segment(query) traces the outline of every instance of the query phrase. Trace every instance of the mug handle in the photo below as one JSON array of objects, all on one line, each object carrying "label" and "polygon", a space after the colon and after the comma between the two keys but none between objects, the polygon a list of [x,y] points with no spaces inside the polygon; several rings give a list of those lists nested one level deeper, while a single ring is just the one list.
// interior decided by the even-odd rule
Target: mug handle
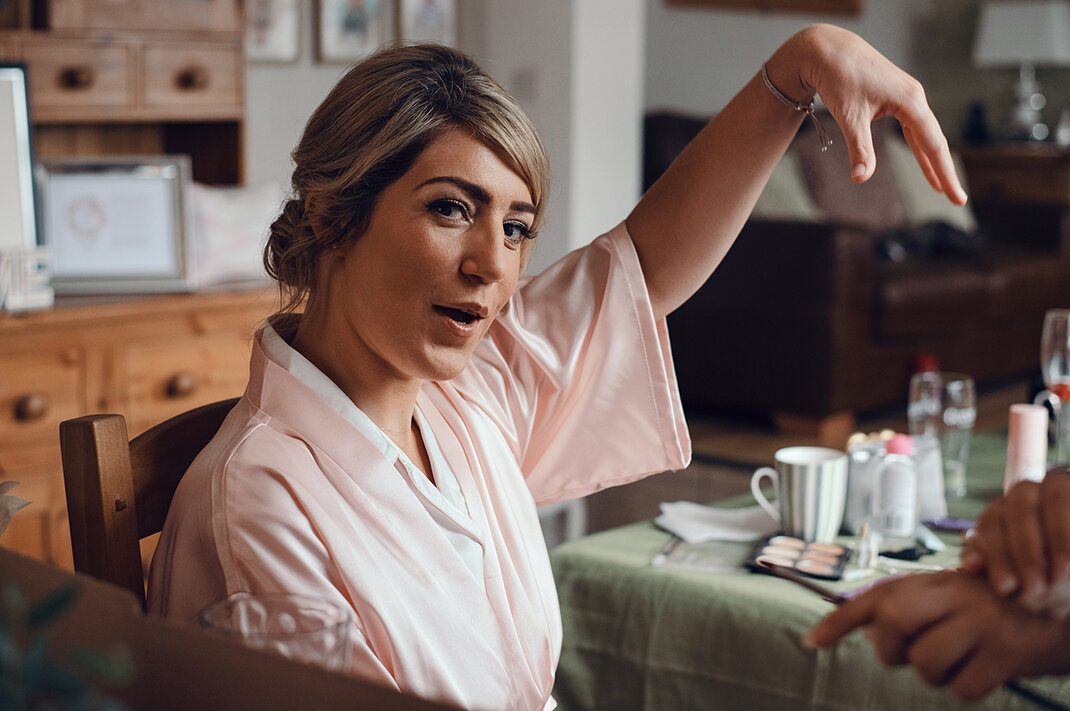
[{"label": "mug handle", "polygon": [[755,471],[751,480],[751,491],[758,504],[779,524],[781,519],[779,512],[764,495],[761,490],[760,483],[763,478],[768,477],[773,482],[775,495],[779,500],[779,490],[777,473],[775,469],[768,467],[762,467]]},{"label": "mug handle", "polygon": [[1041,390],[1034,399],[1034,405],[1048,405],[1053,411],[1053,416],[1057,419],[1060,413],[1062,402],[1058,396],[1048,390]]}]

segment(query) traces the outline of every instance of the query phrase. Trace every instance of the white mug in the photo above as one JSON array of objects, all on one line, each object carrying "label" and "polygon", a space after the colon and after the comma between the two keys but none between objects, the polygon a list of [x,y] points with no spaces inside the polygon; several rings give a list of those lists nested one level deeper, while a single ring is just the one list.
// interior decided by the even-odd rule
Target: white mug
[{"label": "white mug", "polygon": [[[778,450],[774,456],[776,468],[762,467],[752,475],[751,489],[757,503],[779,523],[784,533],[809,542],[833,542],[842,525],[847,487],[848,458],[845,452],[829,448],[808,446],[794,446]],[[774,483],[776,507],[766,499],[760,488],[761,480],[768,476]]]}]

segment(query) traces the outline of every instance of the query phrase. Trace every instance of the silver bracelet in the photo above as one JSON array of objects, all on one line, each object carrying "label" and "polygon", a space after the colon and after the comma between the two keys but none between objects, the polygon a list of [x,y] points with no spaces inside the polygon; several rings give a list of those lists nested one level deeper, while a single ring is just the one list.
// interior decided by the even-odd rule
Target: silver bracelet
[{"label": "silver bracelet", "polygon": [[816,127],[821,145],[821,151],[826,152],[833,142],[824,129],[815,112],[815,104],[812,98],[807,105],[793,101],[779,90],[771,81],[768,75],[766,64],[762,64],[761,71],[762,79],[769,90],[779,101],[795,111],[805,113]]}]

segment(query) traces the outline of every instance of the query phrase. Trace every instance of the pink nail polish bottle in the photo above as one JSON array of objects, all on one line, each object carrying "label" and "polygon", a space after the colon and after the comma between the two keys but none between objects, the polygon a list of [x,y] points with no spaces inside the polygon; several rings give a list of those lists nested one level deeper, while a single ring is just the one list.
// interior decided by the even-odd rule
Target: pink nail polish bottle
[{"label": "pink nail polish bottle", "polygon": [[1044,407],[1030,404],[1015,404],[1010,406],[1008,433],[1007,458],[1003,487],[1005,492],[1017,482],[1022,480],[1039,481],[1043,479],[1046,471],[1047,449],[1048,414]]}]

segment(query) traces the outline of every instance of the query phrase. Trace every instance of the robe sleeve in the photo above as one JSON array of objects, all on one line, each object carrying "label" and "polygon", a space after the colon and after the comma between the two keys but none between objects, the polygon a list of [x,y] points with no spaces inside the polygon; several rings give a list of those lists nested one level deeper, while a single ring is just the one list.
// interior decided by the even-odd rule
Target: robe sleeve
[{"label": "robe sleeve", "polygon": [[690,461],[690,441],[680,402],[665,321],[655,321],[638,257],[623,224],[583,248],[568,254],[541,274],[523,283],[473,356],[473,364],[455,384],[459,391],[495,419],[514,449],[533,496],[540,505],[582,496],[605,487],[627,483],[653,473],[682,468]]},{"label": "robe sleeve", "polygon": [[[213,512],[216,545],[226,579],[227,595],[242,592],[261,594],[287,593],[309,595],[330,600],[350,610],[354,616],[350,631],[351,658],[349,672],[368,680],[397,689],[398,685],[390,671],[370,646],[360,611],[356,608],[321,535],[312,522],[317,517],[315,497],[304,495],[296,479],[283,473],[314,469],[315,463],[303,460],[300,448],[282,446],[272,437],[258,437],[254,435],[243,441],[214,483]],[[257,452],[252,458],[245,458],[243,448],[251,448]],[[269,468],[263,462],[274,462]]]}]

